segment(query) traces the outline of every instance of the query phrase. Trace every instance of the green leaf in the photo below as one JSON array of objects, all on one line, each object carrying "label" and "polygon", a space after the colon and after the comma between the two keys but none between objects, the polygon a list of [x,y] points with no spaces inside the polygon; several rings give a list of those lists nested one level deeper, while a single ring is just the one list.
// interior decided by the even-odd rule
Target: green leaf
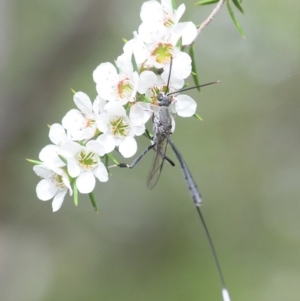
[{"label": "green leaf", "polygon": [[105,161],[105,165],[107,169],[109,162],[109,158],[107,154],[105,154],[104,159]]},{"label": "green leaf", "polygon": [[117,166],[119,163],[111,153],[105,155],[108,157],[109,157],[109,159],[113,161]]},{"label": "green leaf", "polygon": [[98,214],[97,204],[96,203],[95,197],[92,191],[90,194],[89,192],[89,196],[94,209]]},{"label": "green leaf", "polygon": [[134,71],[138,72],[139,71],[138,68],[134,54],[132,54],[131,60],[134,70]]},{"label": "green leaf", "polygon": [[206,5],[216,3],[220,1],[218,0],[202,0],[204,1],[200,1],[194,4],[198,6],[202,5]]},{"label": "green leaf", "polygon": [[58,155],[61,160],[66,164],[67,164],[67,158],[66,160],[63,156],[59,155]]},{"label": "green leaf", "polygon": [[245,37],[245,35],[243,30],[241,26],[237,20],[235,16],[229,3],[229,1],[227,1],[227,7],[230,15],[235,25],[242,36],[244,39]]},{"label": "green leaf", "polygon": [[140,101],[143,102],[148,103],[152,103],[152,100],[143,94],[141,95],[140,96]]},{"label": "green leaf", "polygon": [[149,129],[145,129],[145,133],[144,131],[143,136],[150,140],[152,140],[153,136],[153,135],[150,134],[148,130]]},{"label": "green leaf", "polygon": [[200,86],[200,84],[197,71],[195,56],[194,51],[194,44],[193,42],[190,46],[189,51],[190,57],[191,55],[192,63],[192,75],[195,85],[198,86],[197,89],[200,93],[201,90],[199,86]]},{"label": "green leaf", "polygon": [[176,0],[172,0],[172,7],[173,9],[177,9],[177,5],[175,1]]},{"label": "green leaf", "polygon": [[38,165],[42,164],[43,162],[35,160],[25,158],[27,159],[24,159],[31,163]]},{"label": "green leaf", "polygon": [[198,120],[203,121],[203,120],[196,112],[193,116],[198,119]]},{"label": "green leaf", "polygon": [[235,6],[243,13],[244,13],[244,12],[238,0],[232,0]]},{"label": "green leaf", "polygon": [[185,46],[182,46],[182,37],[177,41],[176,46],[176,47],[180,48],[181,51],[183,51]]},{"label": "green leaf", "polygon": [[76,183],[76,181],[74,181],[73,186],[73,195],[74,203],[77,208],[78,205],[78,191]]}]

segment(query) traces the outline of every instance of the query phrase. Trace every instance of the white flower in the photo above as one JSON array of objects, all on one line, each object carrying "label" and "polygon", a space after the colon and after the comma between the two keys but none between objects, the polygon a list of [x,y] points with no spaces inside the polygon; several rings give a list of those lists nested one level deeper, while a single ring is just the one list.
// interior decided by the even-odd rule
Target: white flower
[{"label": "white flower", "polygon": [[65,196],[69,189],[70,195],[74,194],[73,193],[68,176],[63,169],[52,166],[45,164],[40,165],[34,165],[33,169],[37,175],[43,178],[38,184],[36,188],[37,197],[44,202],[53,198],[52,204],[53,212],[59,210],[63,202]]},{"label": "white flower", "polygon": [[[151,103],[138,102],[131,107],[130,114],[130,118],[137,124],[141,124],[146,123],[149,119],[153,112],[157,112],[158,108],[157,97],[159,92],[163,92],[166,91],[168,81],[167,72],[165,72],[160,76],[156,75],[150,71],[144,71],[140,76],[140,82],[138,90],[141,94],[145,94],[151,101]],[[190,96],[181,94],[176,94],[177,90],[180,93],[180,88],[182,88],[184,81],[175,77],[173,77],[171,72],[171,75],[169,85],[167,93],[171,99],[170,110],[173,113],[178,115],[182,117],[190,117],[194,115],[196,111],[197,104]]]},{"label": "white flower", "polygon": [[56,123],[50,126],[49,136],[50,140],[55,144],[51,144],[46,146],[41,150],[39,154],[39,158],[41,161],[46,163],[52,166],[58,167],[62,167],[66,165],[59,156],[59,150],[61,145],[70,141],[70,140],[61,124]]},{"label": "white flower", "polygon": [[123,48],[124,55],[125,55],[130,61],[133,54],[135,59],[138,68],[139,70],[142,65],[147,59],[149,55],[149,51],[147,49],[145,44],[137,33],[138,32],[133,32],[134,36],[134,38],[126,42]]},{"label": "white flower", "polygon": [[143,127],[147,122],[149,120],[153,113],[151,108],[150,103],[141,102],[137,102],[131,107],[129,115],[130,119],[135,125],[139,125]]},{"label": "white flower", "polygon": [[61,145],[66,142],[70,141],[63,126],[61,124],[55,123],[50,126],[49,135],[50,140],[56,145]]},{"label": "white flower", "polygon": [[137,144],[134,138],[135,135],[141,135],[144,133],[145,129],[144,125],[136,125],[130,120],[126,114],[124,107],[114,103],[108,103],[105,108],[108,112],[100,114],[97,120],[97,127],[103,134],[96,139],[103,144],[108,145],[110,149],[114,149],[117,145],[121,154],[126,158],[133,156],[137,150]]},{"label": "white flower", "polygon": [[119,73],[114,65],[108,62],[100,64],[93,73],[93,78],[96,84],[96,88],[99,95],[103,98],[109,101],[115,101],[122,105],[134,101],[137,89],[139,77],[138,73],[133,71],[133,68],[130,59],[125,55],[121,55],[116,62],[119,69]]},{"label": "white flower", "polygon": [[185,5],[183,4],[180,5],[177,10],[174,10],[172,4],[172,0],[161,0],[161,4],[156,1],[148,1],[143,3],[141,10],[140,16],[143,23],[158,23],[168,28],[170,28],[179,22],[179,20],[183,14],[185,10]]},{"label": "white flower", "polygon": [[[187,53],[175,50],[173,53],[172,62],[172,67],[170,71],[171,62],[170,60],[169,64],[164,67],[164,71],[161,75],[166,84],[170,73],[171,73],[171,78],[173,82],[177,79],[177,80],[183,80],[187,78],[191,73],[192,68],[191,64],[192,62],[191,58]],[[184,82],[182,81],[182,85],[180,88],[182,87]]]},{"label": "white flower", "polygon": [[175,108],[173,112],[182,117],[192,117],[196,112],[197,104],[194,99],[187,95],[180,95],[182,94],[175,96],[173,101],[175,106]]},{"label": "white flower", "polygon": [[56,145],[51,144],[46,146],[40,151],[39,156],[39,158],[41,161],[56,167],[62,167],[66,165],[59,156],[59,151],[60,147]]},{"label": "white flower", "polygon": [[177,24],[172,28],[173,39],[177,42],[181,36],[182,39],[182,45],[190,45],[195,39],[197,35],[197,29],[194,23],[190,22],[181,22]]},{"label": "white flower", "polygon": [[81,140],[87,140],[91,138],[95,135],[96,127],[95,120],[100,112],[102,111],[106,101],[99,96],[95,100],[93,104],[90,99],[85,93],[81,92],[77,92],[74,96],[74,101],[78,109],[73,109],[68,112],[64,117],[62,121],[62,125],[67,131],[72,140],[78,141]]},{"label": "white flower", "polygon": [[182,45],[188,45],[193,42],[197,35],[197,30],[195,25],[191,22],[184,22],[178,23],[183,14],[185,10],[185,5],[183,4],[180,5],[177,10],[174,10],[172,6],[172,0],[162,0],[161,4],[156,1],[148,1],[143,4],[141,10],[141,15],[142,23],[139,28],[139,34],[141,35],[141,39],[146,43],[150,43],[159,42],[159,40],[169,41],[175,46],[179,39],[182,38]]},{"label": "white flower", "polygon": [[76,178],[76,183],[79,193],[88,193],[92,192],[96,183],[95,176],[99,181],[104,182],[108,181],[108,173],[106,168],[99,158],[105,154],[105,149],[102,144],[95,140],[92,140],[88,142],[85,147],[75,142],[68,142],[61,146],[60,151],[61,155],[67,160],[67,167],[69,175],[73,178]]}]

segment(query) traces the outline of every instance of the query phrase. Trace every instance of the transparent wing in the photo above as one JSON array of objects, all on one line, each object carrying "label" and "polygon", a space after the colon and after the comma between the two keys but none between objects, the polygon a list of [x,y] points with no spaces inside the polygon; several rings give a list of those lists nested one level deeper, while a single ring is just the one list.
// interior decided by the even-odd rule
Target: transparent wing
[{"label": "transparent wing", "polygon": [[165,155],[168,142],[166,138],[165,138],[162,134],[158,140],[157,138],[157,143],[154,149],[155,152],[153,161],[149,172],[147,178],[147,188],[150,189],[154,188],[158,181],[162,170],[165,158]]}]

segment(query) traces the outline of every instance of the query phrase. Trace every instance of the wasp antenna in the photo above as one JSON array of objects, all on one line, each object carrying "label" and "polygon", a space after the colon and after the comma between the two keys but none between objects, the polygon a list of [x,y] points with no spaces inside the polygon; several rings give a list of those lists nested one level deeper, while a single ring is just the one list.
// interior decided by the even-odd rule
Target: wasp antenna
[{"label": "wasp antenna", "polygon": [[167,84],[166,95],[168,93],[169,89],[170,80],[171,76],[172,65],[172,61],[173,59],[171,55],[170,64],[170,68],[168,78]]},{"label": "wasp antenna", "polygon": [[173,92],[166,94],[169,95],[170,95],[183,92],[186,91],[191,90],[193,89],[202,87],[214,84],[221,82],[221,80],[219,80],[217,81],[211,82],[197,86],[190,87],[186,88]]}]

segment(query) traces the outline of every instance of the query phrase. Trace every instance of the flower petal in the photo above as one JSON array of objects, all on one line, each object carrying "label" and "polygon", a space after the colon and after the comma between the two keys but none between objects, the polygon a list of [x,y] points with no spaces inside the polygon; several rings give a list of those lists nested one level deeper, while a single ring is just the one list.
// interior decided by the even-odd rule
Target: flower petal
[{"label": "flower petal", "polygon": [[106,103],[106,100],[102,98],[98,95],[94,101],[93,106],[93,110],[96,115],[97,115],[103,112],[104,111],[104,107]]},{"label": "flower petal", "polygon": [[107,113],[111,116],[126,116],[126,112],[125,108],[121,105],[117,103],[113,102],[108,102],[105,106],[105,110],[107,110]]},{"label": "flower petal", "polygon": [[94,172],[95,176],[99,179],[99,181],[103,182],[107,182],[108,180],[108,173],[106,168],[102,162],[99,162],[98,166],[95,170]]},{"label": "flower petal", "polygon": [[194,115],[196,111],[197,105],[197,104],[190,96],[186,95],[179,95],[176,97],[176,101],[175,106],[177,114],[182,117],[190,117]]},{"label": "flower petal", "polygon": [[154,86],[157,80],[157,76],[154,72],[146,70],[147,71],[143,71],[140,75],[138,86],[138,91],[140,94],[144,94],[148,89]]},{"label": "flower petal", "polygon": [[39,159],[44,162],[52,166],[60,167],[65,166],[65,163],[58,157],[59,147],[55,145],[48,145],[44,147],[39,154]]},{"label": "flower petal", "polygon": [[64,198],[67,192],[67,190],[60,190],[55,196],[52,202],[52,206],[53,212],[54,212],[58,211],[61,207],[62,204],[64,200]]},{"label": "flower petal", "polygon": [[54,175],[54,171],[50,170],[50,169],[45,167],[42,165],[36,165],[32,167],[34,168],[33,169],[35,173],[39,176],[43,178],[50,178]]},{"label": "flower petal", "polygon": [[82,128],[84,123],[85,123],[85,119],[81,112],[80,111],[76,109],[71,109],[73,110],[68,111],[62,120],[62,126],[69,131],[72,131],[77,130]]},{"label": "flower petal", "polygon": [[73,178],[77,177],[80,173],[80,168],[76,159],[77,158],[71,157],[73,158],[69,158],[67,162],[67,167],[69,175]]},{"label": "flower petal", "polygon": [[174,34],[182,37],[182,45],[188,45],[192,43],[196,37],[197,35],[197,29],[194,23],[192,22],[181,22],[183,23],[178,23],[173,29]]},{"label": "flower petal", "polygon": [[79,109],[82,112],[86,114],[91,114],[92,112],[92,103],[88,95],[82,92],[77,92],[76,94],[75,92],[73,99],[76,105]]},{"label": "flower petal", "polygon": [[148,1],[143,3],[141,8],[140,17],[143,22],[148,21],[152,21],[157,22],[158,20],[162,20],[164,16],[163,10],[161,4],[156,1]]},{"label": "flower petal", "polygon": [[135,136],[139,136],[143,134],[144,134],[145,130],[145,126],[143,123],[142,125],[136,126],[132,126],[132,132]]},{"label": "flower petal", "polygon": [[126,137],[119,145],[119,150],[121,154],[122,154],[124,158],[128,158],[133,156],[136,153],[137,149],[137,145],[136,140],[132,137]]},{"label": "flower petal", "polygon": [[45,201],[49,200],[53,198],[57,192],[57,188],[53,180],[49,179],[42,179],[37,185],[36,190],[37,196],[40,200]]},{"label": "flower petal", "polygon": [[85,194],[92,192],[95,186],[96,181],[94,175],[91,171],[88,171],[81,173],[78,177],[76,181],[77,187],[79,192]]},{"label": "flower petal", "polygon": [[97,117],[96,121],[97,127],[98,128],[100,132],[105,133],[108,131],[109,115],[106,113],[102,113]]},{"label": "flower petal", "polygon": [[149,103],[145,103],[139,102],[137,103],[136,103],[131,107],[129,115],[131,121],[136,125],[145,125],[145,124],[149,119],[152,115],[153,113],[150,108],[150,104]]},{"label": "flower petal", "polygon": [[61,124],[56,123],[51,125],[49,133],[49,137],[53,144],[54,143],[56,145],[60,145],[65,142],[69,140],[68,139],[64,128]]},{"label": "flower petal", "polygon": [[112,152],[115,148],[116,145],[115,140],[112,135],[106,134],[101,134],[97,139],[97,140],[100,144],[104,146],[106,154]]},{"label": "flower petal", "polygon": [[98,154],[99,156],[103,156],[105,153],[105,147],[96,140],[92,140],[88,142],[87,141],[86,147],[94,153]]}]

